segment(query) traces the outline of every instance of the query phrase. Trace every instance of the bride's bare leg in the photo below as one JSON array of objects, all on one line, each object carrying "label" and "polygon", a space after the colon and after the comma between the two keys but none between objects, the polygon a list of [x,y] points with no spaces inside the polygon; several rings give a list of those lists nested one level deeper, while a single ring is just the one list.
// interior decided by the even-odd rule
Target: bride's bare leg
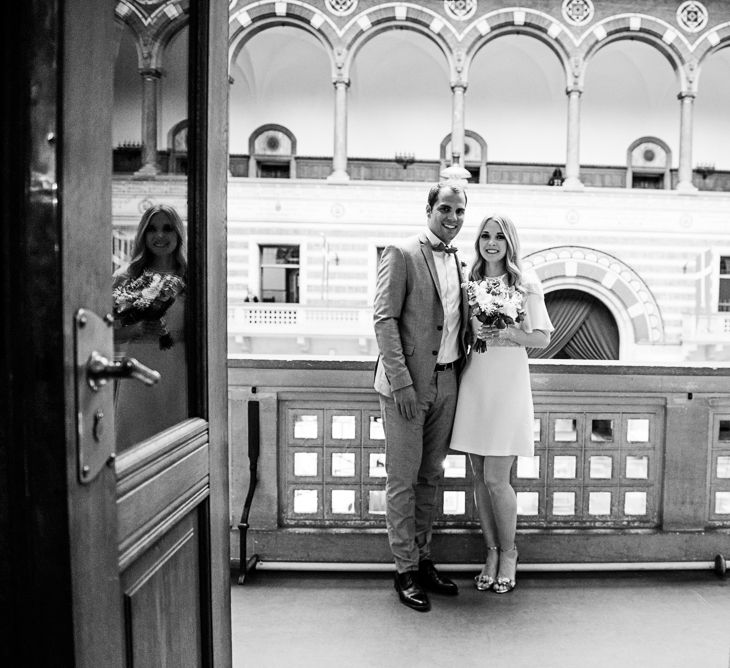
[{"label": "bride's bare leg", "polygon": [[497,543],[500,547],[500,556],[498,580],[514,582],[516,573],[517,553],[515,543],[517,512],[516,495],[510,483],[510,473],[515,457],[511,456],[489,456],[484,458],[484,480],[490,501],[497,539]]},{"label": "bride's bare leg", "polygon": [[487,549],[486,553],[485,564],[480,574],[475,580],[478,588],[483,590],[490,589],[496,578],[499,557],[497,531],[490,495],[484,480],[484,456],[469,454],[470,461],[474,477],[474,493],[480,524]]}]

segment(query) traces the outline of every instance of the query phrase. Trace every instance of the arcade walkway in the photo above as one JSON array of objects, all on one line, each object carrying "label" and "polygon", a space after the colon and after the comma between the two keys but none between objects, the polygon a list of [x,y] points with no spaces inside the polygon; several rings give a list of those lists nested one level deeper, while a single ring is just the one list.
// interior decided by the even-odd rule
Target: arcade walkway
[{"label": "arcade walkway", "polygon": [[453,575],[462,590],[456,599],[432,596],[433,610],[426,614],[411,611],[399,603],[389,574],[302,573],[259,571],[244,586],[232,585],[232,612],[234,668],[374,667],[379,668],[730,668],[730,579],[721,579],[710,571],[568,574],[520,573],[518,588],[511,594],[502,596],[477,592],[463,572]]}]

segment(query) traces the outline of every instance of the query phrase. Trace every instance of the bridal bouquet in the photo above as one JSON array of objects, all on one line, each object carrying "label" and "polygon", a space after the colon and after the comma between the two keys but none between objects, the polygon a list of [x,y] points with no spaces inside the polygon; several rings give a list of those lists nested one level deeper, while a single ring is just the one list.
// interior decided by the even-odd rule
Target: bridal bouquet
[{"label": "bridal bouquet", "polygon": [[[504,329],[509,325],[518,323],[524,320],[523,297],[521,293],[513,287],[508,287],[498,278],[488,278],[481,280],[467,282],[463,285],[466,289],[471,312],[481,323],[499,329]],[[487,348],[485,341],[478,338],[474,345],[475,352],[485,352]]]},{"label": "bridal bouquet", "polygon": [[159,321],[161,333],[159,339],[160,348],[164,350],[172,347],[173,343],[172,337],[165,322],[164,315],[174,302],[176,297],[185,289],[185,283],[181,277],[171,274],[164,274],[145,270],[138,278],[125,281],[113,290],[113,310],[114,318],[123,326],[128,326],[140,322]]}]

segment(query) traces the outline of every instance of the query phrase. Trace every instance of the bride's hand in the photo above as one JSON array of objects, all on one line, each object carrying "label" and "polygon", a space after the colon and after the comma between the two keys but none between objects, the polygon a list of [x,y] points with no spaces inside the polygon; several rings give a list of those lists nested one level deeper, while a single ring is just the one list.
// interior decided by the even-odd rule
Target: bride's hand
[{"label": "bride's hand", "polygon": [[499,339],[504,340],[515,342],[515,334],[517,331],[521,331],[520,328],[513,325],[509,325],[501,330],[496,330]]},{"label": "bride's hand", "polygon": [[496,336],[498,336],[499,330],[498,330],[492,326],[482,323],[477,334],[477,339],[488,341],[492,339]]}]

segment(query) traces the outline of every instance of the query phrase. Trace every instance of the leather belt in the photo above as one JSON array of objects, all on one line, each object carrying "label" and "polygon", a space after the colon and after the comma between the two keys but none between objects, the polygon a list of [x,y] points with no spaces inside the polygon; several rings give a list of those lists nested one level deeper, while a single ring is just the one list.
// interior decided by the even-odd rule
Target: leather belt
[{"label": "leather belt", "polygon": [[437,372],[444,371],[452,369],[455,369],[457,365],[459,360],[456,360],[451,362],[445,363],[437,363],[435,366],[435,371]]}]

